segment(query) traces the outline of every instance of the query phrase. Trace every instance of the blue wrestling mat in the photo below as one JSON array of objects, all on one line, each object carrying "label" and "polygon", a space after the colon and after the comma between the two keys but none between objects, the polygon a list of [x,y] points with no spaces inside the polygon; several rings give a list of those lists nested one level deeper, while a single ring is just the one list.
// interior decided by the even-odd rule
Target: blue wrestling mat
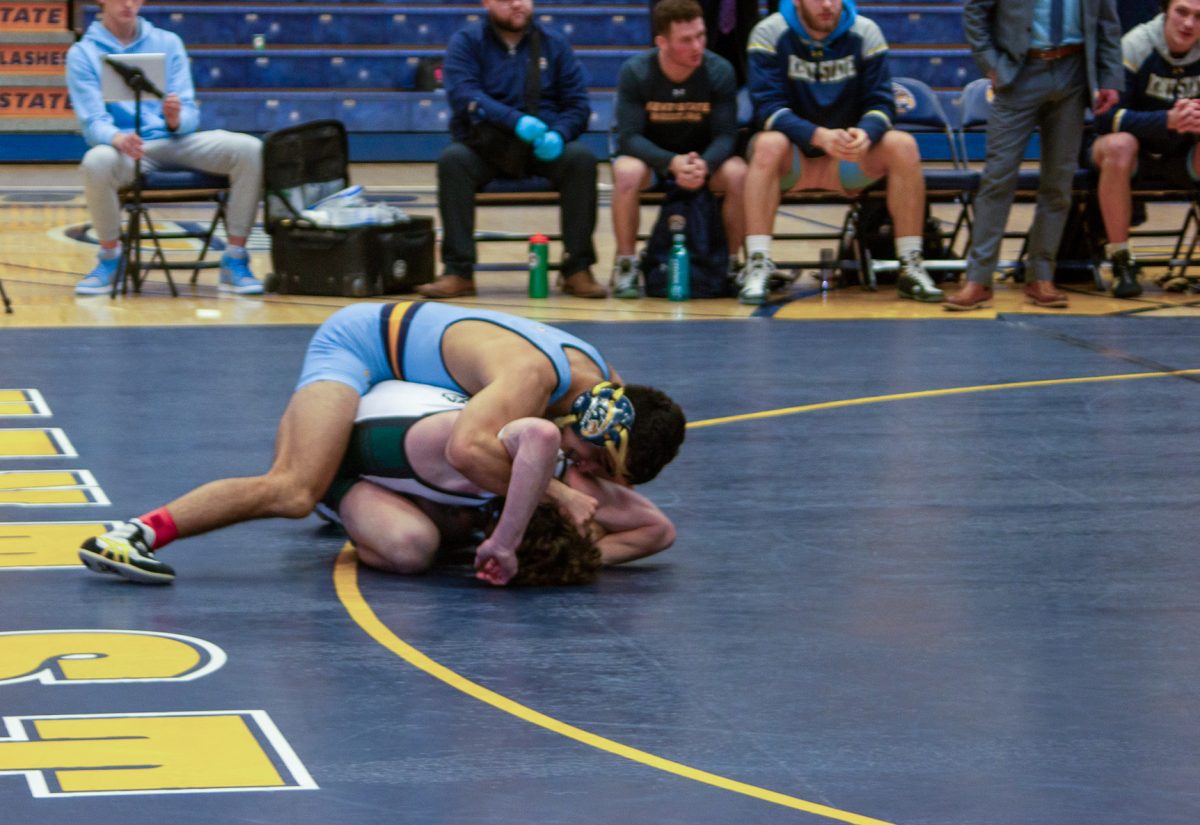
[{"label": "blue wrestling mat", "polygon": [[577,589],[493,590],[456,567],[409,579],[358,568],[341,535],[317,520],[253,522],[173,544],[163,556],[180,574],[174,587],[141,587],[83,570],[73,549],[108,523],[149,510],[212,478],[262,473],[312,329],[295,327],[5,330],[0,399],[0,799],[6,823],[254,823],[392,825],[398,823],[763,825],[830,822],[941,825],[1190,825],[1200,820],[1200,635],[1197,631],[1200,334],[1190,319],[1016,317],[990,322],[716,322],[565,325],[597,345],[627,380],[666,388],[694,422],[679,459],[644,490],[678,525],[675,548]]}]

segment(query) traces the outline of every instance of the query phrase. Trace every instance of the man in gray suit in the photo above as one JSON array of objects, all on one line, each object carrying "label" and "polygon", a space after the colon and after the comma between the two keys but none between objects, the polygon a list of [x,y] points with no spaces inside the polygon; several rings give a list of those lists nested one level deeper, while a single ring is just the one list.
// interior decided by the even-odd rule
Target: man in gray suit
[{"label": "man in gray suit", "polygon": [[978,65],[991,81],[996,93],[987,133],[987,160],[975,202],[974,228],[964,287],[943,305],[949,310],[971,310],[986,306],[992,297],[991,282],[1014,194],[1024,149],[1035,127],[1041,131],[1040,185],[1027,254],[1025,295],[1030,302],[1042,307],[1066,307],[1068,297],[1054,288],[1055,257],[1070,203],[1072,181],[1078,162],[1085,112],[1089,99],[1096,114],[1104,113],[1116,103],[1124,82],[1120,45],[1121,29],[1114,0],[965,0],[964,29]]}]

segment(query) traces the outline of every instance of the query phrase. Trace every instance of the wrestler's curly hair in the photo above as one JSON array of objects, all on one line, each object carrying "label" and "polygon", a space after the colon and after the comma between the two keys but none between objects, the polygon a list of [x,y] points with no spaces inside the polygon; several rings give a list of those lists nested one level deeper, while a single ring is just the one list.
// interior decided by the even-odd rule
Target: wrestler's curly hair
[{"label": "wrestler's curly hair", "polygon": [[553,506],[544,504],[538,506],[526,529],[523,541],[516,551],[519,568],[509,585],[526,586],[573,585],[590,583],[596,579],[601,566],[601,554],[596,545],[585,537]]},{"label": "wrestler's curly hair", "polygon": [[685,436],[686,419],[681,407],[663,392],[652,387],[641,385],[625,385],[625,394],[634,407],[635,420],[631,430],[625,476],[628,482],[635,485],[645,483],[653,479],[677,454]]}]

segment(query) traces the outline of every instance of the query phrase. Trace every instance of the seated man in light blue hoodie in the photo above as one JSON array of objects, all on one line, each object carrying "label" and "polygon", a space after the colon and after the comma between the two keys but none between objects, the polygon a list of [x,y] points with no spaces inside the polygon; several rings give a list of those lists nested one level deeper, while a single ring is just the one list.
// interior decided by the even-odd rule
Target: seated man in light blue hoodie
[{"label": "seated man in light blue hoodie", "polygon": [[[228,246],[220,261],[220,290],[244,294],[261,294],[262,286],[249,269],[245,243],[252,227],[261,191],[261,143],[256,137],[220,130],[197,132],[199,121],[189,60],[179,36],[157,28],[139,15],[144,0],[100,0],[101,15],[67,54],[67,75],[71,102],[90,148],[81,163],[88,206],[100,248],[97,266],[76,285],[76,294],[103,294],[110,290],[119,261],[121,211],[117,192],[134,181],[134,159],[141,159],[144,172],[159,168],[187,168],[230,177],[231,185],[227,213]],[[163,100],[143,95],[140,134],[134,132],[134,105],[129,102],[104,102],[101,90],[101,72],[104,56],[162,52],[167,57]]]}]

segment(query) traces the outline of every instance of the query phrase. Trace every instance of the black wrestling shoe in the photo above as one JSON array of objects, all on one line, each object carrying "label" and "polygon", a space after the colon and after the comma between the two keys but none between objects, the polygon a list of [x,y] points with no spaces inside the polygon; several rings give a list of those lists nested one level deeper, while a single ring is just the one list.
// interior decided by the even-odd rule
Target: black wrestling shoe
[{"label": "black wrestling shoe", "polygon": [[1119,298],[1131,298],[1139,296],[1143,291],[1138,279],[1140,268],[1128,249],[1116,252],[1111,258],[1112,274],[1112,281],[1111,288],[1113,296]]},{"label": "black wrestling shoe", "polygon": [[108,533],[85,540],[79,552],[81,562],[95,572],[116,575],[141,584],[171,584],[176,576],[173,568],[155,558],[142,525],[135,520],[121,523]]}]

